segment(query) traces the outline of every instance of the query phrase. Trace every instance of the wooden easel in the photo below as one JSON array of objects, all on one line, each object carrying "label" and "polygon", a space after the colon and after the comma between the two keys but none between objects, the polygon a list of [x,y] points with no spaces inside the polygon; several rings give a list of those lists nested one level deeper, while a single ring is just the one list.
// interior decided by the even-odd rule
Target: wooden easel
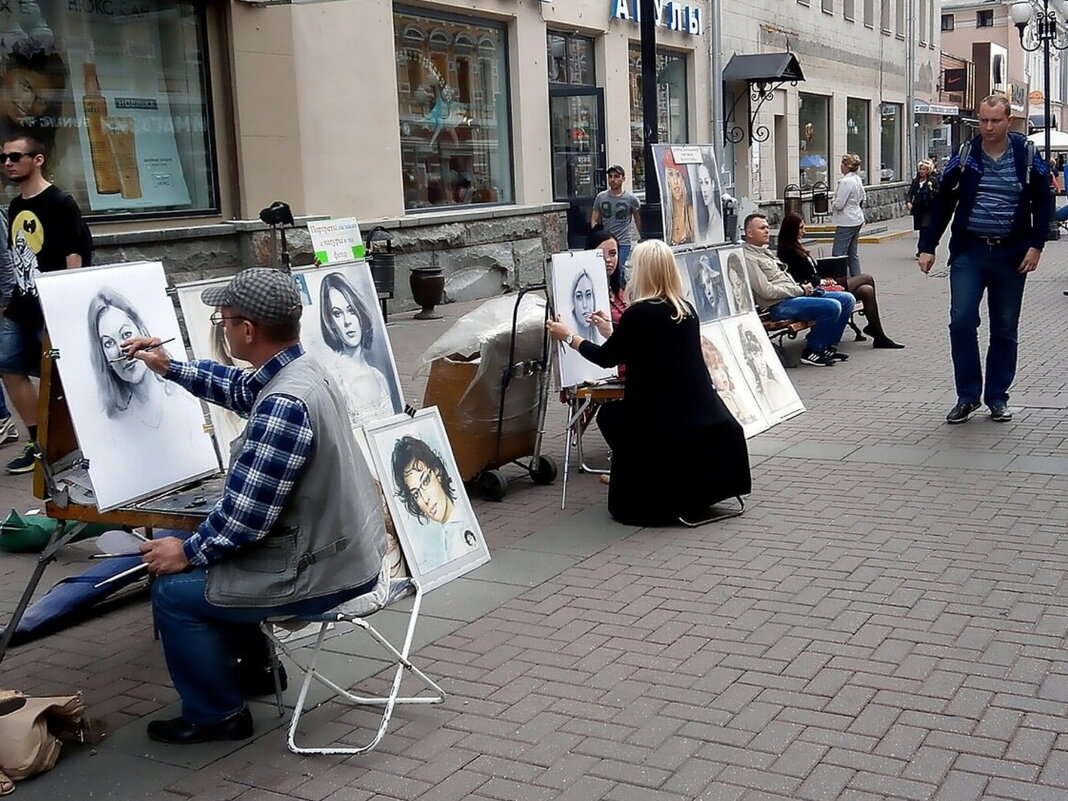
[{"label": "wooden easel", "polygon": [[221,491],[222,477],[210,478],[122,508],[101,512],[95,507],[72,502],[66,489],[57,489],[51,467],[79,448],[55,360],[57,355],[45,330],[42,341],[42,357],[38,415],[38,450],[33,482],[34,496],[45,501],[45,514],[58,521],[56,528],[42,552],[0,641],[0,663],[4,657],[17,628],[49,564],[54,561],[59,550],[70,542],[89,523],[104,523],[130,527],[159,528],[194,531],[207,515]]}]

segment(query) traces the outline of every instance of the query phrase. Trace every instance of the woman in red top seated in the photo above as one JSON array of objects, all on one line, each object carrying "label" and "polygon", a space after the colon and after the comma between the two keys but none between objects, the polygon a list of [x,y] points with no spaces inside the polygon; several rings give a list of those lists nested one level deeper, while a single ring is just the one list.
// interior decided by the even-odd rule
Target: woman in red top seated
[{"label": "woman in red top seated", "polygon": [[[601,226],[597,226],[590,231],[586,241],[586,250],[600,249],[603,254],[609,285],[610,319],[606,318],[600,310],[593,313],[591,321],[601,335],[606,339],[611,336],[613,329],[619,322],[627,306],[625,295],[625,281],[622,270],[618,266],[619,247],[616,239]],[[596,416],[597,425],[611,450],[622,421],[620,403],[611,401],[599,405]],[[625,365],[620,364],[618,368],[619,381],[625,380]],[[608,477],[603,475],[602,480]]]}]

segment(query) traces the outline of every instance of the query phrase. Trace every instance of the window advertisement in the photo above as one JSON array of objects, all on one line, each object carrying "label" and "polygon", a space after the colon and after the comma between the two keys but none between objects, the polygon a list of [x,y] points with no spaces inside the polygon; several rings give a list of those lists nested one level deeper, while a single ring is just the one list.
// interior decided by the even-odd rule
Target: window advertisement
[{"label": "window advertisement", "polygon": [[[658,97],[659,144],[685,144],[688,140],[688,80],[685,54],[668,51],[658,51],[656,76]],[[639,45],[632,45],[629,52],[629,66],[632,160],[632,184],[636,192],[645,189],[644,138],[641,52]]]},{"label": "window advertisement", "polygon": [[[151,4],[134,0],[14,0],[0,3],[0,74],[0,125],[4,136],[24,134],[35,138],[46,151],[45,175],[76,199],[84,213],[110,216],[213,209],[216,205],[213,155],[210,147],[202,9],[196,4],[155,0]],[[8,184],[4,194],[10,199],[17,190]]]},{"label": "window advertisement", "polygon": [[429,15],[419,10],[397,9],[394,14],[394,24],[405,208],[409,210],[456,205],[513,202],[509,119],[506,31],[502,25],[471,18]]},{"label": "window advertisement", "polygon": [[901,156],[902,150],[902,134],[903,106],[899,104],[885,103],[881,105],[881,140],[882,170],[881,181],[897,181],[904,180],[908,177],[902,168]]},{"label": "window advertisement", "polygon": [[870,148],[869,122],[870,108],[870,101],[861,99],[847,98],[846,109],[847,151],[859,155],[861,162],[859,174],[865,184],[876,182],[877,176],[869,162]]},{"label": "window advertisement", "polygon": [[825,96],[799,93],[799,107],[798,111],[799,129],[799,183],[802,188],[809,188],[819,181],[830,185],[828,167],[830,160],[830,99]]}]

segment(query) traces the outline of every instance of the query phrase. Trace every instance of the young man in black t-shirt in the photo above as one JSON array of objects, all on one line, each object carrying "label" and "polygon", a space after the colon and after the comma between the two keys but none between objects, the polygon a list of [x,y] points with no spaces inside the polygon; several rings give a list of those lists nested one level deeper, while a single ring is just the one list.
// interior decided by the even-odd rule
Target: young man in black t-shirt
[{"label": "young man in black t-shirt", "polygon": [[44,321],[37,294],[36,279],[38,273],[83,266],[79,252],[82,226],[80,209],[72,198],[45,180],[42,173],[46,156],[42,144],[29,136],[17,135],[3,141],[3,167],[6,177],[19,186],[20,195],[11,202],[9,209],[9,242],[13,263],[15,286],[12,296],[0,320],[0,372],[10,400],[29,431],[29,440],[23,451],[5,467],[8,474],[29,472],[33,469],[36,446],[38,392],[29,378],[40,373],[41,344]]}]

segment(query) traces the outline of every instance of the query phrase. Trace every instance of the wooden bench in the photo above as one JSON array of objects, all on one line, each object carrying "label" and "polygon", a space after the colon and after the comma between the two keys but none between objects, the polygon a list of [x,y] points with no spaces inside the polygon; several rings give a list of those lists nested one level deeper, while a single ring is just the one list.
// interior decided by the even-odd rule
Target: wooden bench
[{"label": "wooden bench", "polygon": [[[796,358],[790,358],[785,349],[783,339],[795,340],[799,334],[812,328],[814,321],[788,319],[780,320],[772,319],[768,310],[760,309],[759,315],[762,325],[783,365],[789,368],[796,367],[800,360]],[[854,341],[865,341],[865,337],[855,320],[856,315],[864,313],[862,301],[857,301],[848,324],[853,331],[855,337]]]}]

